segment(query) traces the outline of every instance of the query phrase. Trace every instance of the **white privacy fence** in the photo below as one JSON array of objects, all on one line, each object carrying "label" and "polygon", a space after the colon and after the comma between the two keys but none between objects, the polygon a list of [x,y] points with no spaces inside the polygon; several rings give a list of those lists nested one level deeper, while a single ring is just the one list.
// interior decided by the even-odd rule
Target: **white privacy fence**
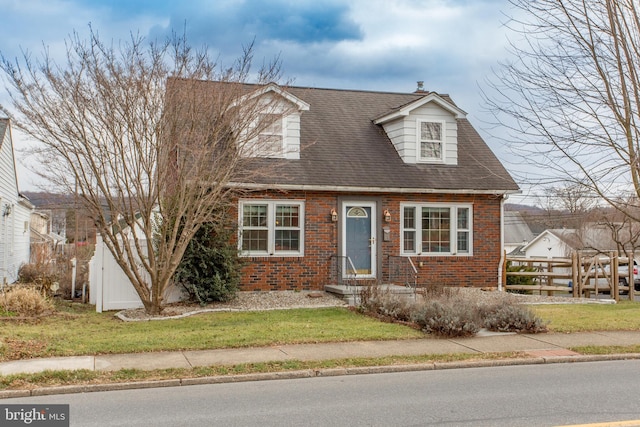
[{"label": "white privacy fence", "polygon": [[90,274],[89,278],[90,290],[90,303],[96,305],[96,311],[99,312],[111,310],[118,310],[142,307],[142,302],[130,281],[106,246],[101,236],[97,234],[95,252],[89,264]]},{"label": "white privacy fence", "polygon": [[[134,287],[105,244],[99,233],[96,237],[96,246],[94,255],[89,263],[89,271],[90,303],[95,304],[97,312],[113,310],[120,310],[144,307]],[[185,299],[185,295],[181,288],[174,286],[169,286],[165,293],[163,301],[167,304]],[[139,244],[146,248],[146,241],[141,240]]]}]

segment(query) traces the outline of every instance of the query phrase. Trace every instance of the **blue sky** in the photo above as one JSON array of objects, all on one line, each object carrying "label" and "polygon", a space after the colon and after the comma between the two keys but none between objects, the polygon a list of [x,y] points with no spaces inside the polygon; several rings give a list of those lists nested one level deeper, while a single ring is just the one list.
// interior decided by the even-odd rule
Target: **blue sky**
[{"label": "blue sky", "polygon": [[[126,39],[132,31],[152,39],[163,38],[174,30],[181,32],[186,27],[188,41],[195,46],[207,45],[225,63],[231,64],[242,52],[242,47],[255,39],[255,64],[280,54],[285,77],[301,86],[407,92],[415,91],[417,80],[425,81],[425,89],[450,94],[485,138],[499,158],[510,168],[507,150],[487,134],[479,87],[499,61],[506,59],[507,31],[503,25],[510,10],[507,0],[261,0],[0,0],[0,50],[5,57],[19,56],[22,48],[39,55],[45,47],[55,56],[64,54],[64,41],[73,30],[85,35],[89,24],[105,39]],[[25,167],[20,150],[21,137],[14,132],[19,166],[20,189],[24,191],[36,189],[33,179]],[[2,90],[0,102],[6,102],[6,95]]]}]

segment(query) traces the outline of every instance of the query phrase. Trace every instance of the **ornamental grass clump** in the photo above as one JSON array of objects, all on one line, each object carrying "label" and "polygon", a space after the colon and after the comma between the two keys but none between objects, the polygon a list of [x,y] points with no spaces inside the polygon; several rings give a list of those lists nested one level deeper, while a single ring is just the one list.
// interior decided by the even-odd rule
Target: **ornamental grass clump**
[{"label": "ornamental grass clump", "polygon": [[411,316],[415,308],[415,302],[404,295],[391,293],[388,289],[381,288],[377,286],[368,286],[361,291],[360,296],[360,309],[365,312],[373,313],[399,321],[404,322],[411,321]]},{"label": "ornamental grass clump", "polygon": [[414,322],[425,332],[444,337],[462,337],[475,335],[479,331],[480,327],[477,321],[475,312],[464,305],[451,304],[452,300],[431,300],[425,302],[417,307],[412,314],[411,319]]},{"label": "ornamental grass clump", "polygon": [[32,287],[21,287],[12,288],[0,295],[0,306],[5,313],[9,313],[24,317],[30,317],[42,315],[54,311],[54,305],[40,292]]},{"label": "ornamental grass clump", "polygon": [[505,304],[492,306],[487,308],[483,316],[484,327],[492,331],[507,332],[513,332],[536,333],[547,332],[547,324],[540,318],[536,316],[530,308],[521,305]]},{"label": "ornamental grass clump", "polygon": [[[361,297],[361,311],[403,322],[411,322],[427,333],[443,337],[462,337],[475,335],[481,328],[504,332],[515,332],[538,333],[547,331],[546,324],[527,307],[519,305],[497,294],[493,295],[453,288],[434,288],[415,298],[404,295],[394,294],[387,288],[381,290],[372,285]],[[491,296],[491,300],[487,301],[487,296]]]}]

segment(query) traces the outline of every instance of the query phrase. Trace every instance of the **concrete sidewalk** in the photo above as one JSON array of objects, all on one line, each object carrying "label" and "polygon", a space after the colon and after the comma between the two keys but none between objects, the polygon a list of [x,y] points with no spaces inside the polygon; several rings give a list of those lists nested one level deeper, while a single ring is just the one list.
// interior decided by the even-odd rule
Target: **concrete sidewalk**
[{"label": "concrete sidewalk", "polygon": [[254,348],[144,353],[49,358],[21,360],[0,363],[0,375],[7,375],[25,373],[35,373],[47,370],[80,370],[116,371],[122,369],[135,369],[146,370],[176,368],[189,368],[206,366],[293,360],[310,361],[333,359],[418,355],[435,355],[463,353],[480,355],[490,353],[515,352],[524,352],[535,357],[575,357],[580,355],[566,349],[581,346],[628,346],[640,344],[640,332],[590,332],[566,334],[537,334],[533,335],[494,333],[482,333],[475,337],[447,339],[430,338],[411,340],[350,342],[336,343],[288,345]]}]

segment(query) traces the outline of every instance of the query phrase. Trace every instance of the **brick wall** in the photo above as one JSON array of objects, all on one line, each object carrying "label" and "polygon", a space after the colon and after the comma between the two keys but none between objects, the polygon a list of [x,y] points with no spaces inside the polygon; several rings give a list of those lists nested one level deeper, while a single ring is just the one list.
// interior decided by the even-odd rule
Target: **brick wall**
[{"label": "brick wall", "polygon": [[[411,257],[418,270],[419,285],[433,285],[491,287],[497,286],[500,255],[500,197],[477,195],[371,195],[379,203],[377,216],[381,221],[383,210],[388,209],[391,214],[391,221],[378,223],[378,234],[379,276],[383,279],[388,277],[388,255],[399,255],[400,202],[434,202],[471,203],[473,207],[473,256],[435,256]],[[332,222],[330,214],[332,208],[340,212],[339,199],[355,195],[325,192],[304,192],[268,193],[255,194],[251,197],[270,199],[292,199],[305,200],[305,257],[244,257],[245,264],[242,269],[241,289],[249,291],[290,290],[319,290],[332,281],[332,255],[337,255],[339,222]],[[389,227],[391,240],[385,243],[382,238],[382,227]]]}]

